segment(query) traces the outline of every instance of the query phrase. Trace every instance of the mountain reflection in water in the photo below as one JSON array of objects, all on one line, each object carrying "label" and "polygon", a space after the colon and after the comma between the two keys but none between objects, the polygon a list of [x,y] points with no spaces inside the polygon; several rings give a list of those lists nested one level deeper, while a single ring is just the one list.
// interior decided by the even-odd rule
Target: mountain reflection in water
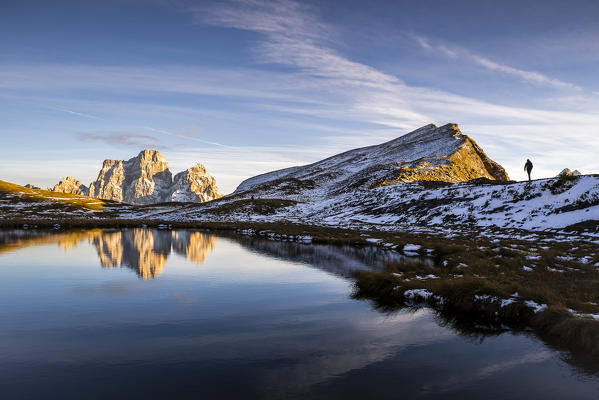
[{"label": "mountain reflection in water", "polygon": [[[571,353],[535,337],[533,332],[486,325],[467,316],[425,309],[381,309],[374,302],[357,301],[352,292],[351,272],[357,269],[379,269],[388,262],[407,260],[401,254],[371,246],[358,247],[271,241],[259,236],[216,236],[204,231],[139,229],[70,231],[69,232],[36,230],[0,231],[0,375],[0,398],[48,398],[48,392],[61,399],[167,398],[184,391],[185,397],[262,399],[332,399],[393,398],[498,399],[523,397],[597,399],[599,362],[590,355]],[[109,270],[124,265],[127,274]]]},{"label": "mountain reflection in water", "polygon": [[51,244],[55,243],[68,252],[86,240],[95,247],[102,267],[107,268],[114,268],[127,267],[133,270],[143,279],[153,279],[162,274],[167,263],[168,257],[172,251],[185,257],[196,264],[202,264],[215,247],[216,236],[196,231],[174,231],[154,230],[142,228],[121,230],[103,230],[97,229],[85,231],[77,231],[60,233],[28,231],[11,232],[10,237],[5,234],[0,241],[0,252],[27,247]]},{"label": "mountain reflection in water", "polygon": [[[27,230],[0,232],[0,253],[27,247],[57,244],[67,252],[86,241],[95,247],[102,267],[107,268],[127,267],[135,271],[141,279],[155,279],[164,272],[169,255],[173,252],[198,265],[202,264],[215,248],[217,236],[206,232],[187,230],[163,230],[142,228],[120,230],[104,229],[64,232]],[[235,240],[242,244],[248,251],[284,260],[288,260],[312,266],[343,278],[349,278],[354,270],[375,269],[382,268],[387,262],[414,261],[415,257],[407,257],[399,253],[372,246],[363,247],[314,244],[305,244],[293,242],[282,242],[267,240],[261,237],[235,236]]]}]

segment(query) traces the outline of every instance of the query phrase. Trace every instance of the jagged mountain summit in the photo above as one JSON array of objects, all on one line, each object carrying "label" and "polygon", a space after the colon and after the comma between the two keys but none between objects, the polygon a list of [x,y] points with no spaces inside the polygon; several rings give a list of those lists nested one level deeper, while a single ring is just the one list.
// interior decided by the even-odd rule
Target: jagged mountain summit
[{"label": "jagged mountain summit", "polygon": [[137,156],[126,161],[120,160],[105,160],[96,181],[90,185],[90,196],[134,204],[151,204],[166,201],[169,190],[172,184],[172,174],[169,169],[165,156],[154,150],[143,150]]},{"label": "jagged mountain summit", "polygon": [[215,179],[210,175],[202,164],[198,164],[193,167],[179,173],[174,177],[172,186],[169,191],[169,200],[175,202],[205,202],[222,196],[218,191]]},{"label": "jagged mountain summit", "polygon": [[464,182],[479,178],[485,178],[498,181],[508,181],[509,177],[503,168],[497,163],[489,158],[473,139],[461,133],[457,124],[450,123],[440,127],[430,124],[383,144],[351,150],[309,165],[284,169],[257,176],[246,180],[240,184],[234,193],[251,192],[269,192],[278,191],[282,193],[291,194],[303,191],[324,191],[327,196],[348,190],[362,189],[419,181],[439,181],[451,183]]},{"label": "jagged mountain summit", "polygon": [[105,160],[96,180],[87,187],[74,178],[68,176],[50,190],[58,192],[89,195],[88,196],[132,204],[150,204],[173,201],[178,202],[205,202],[221,197],[215,179],[208,173],[203,165],[199,164],[176,175],[174,181],[165,156],[155,150],[145,150],[140,152],[137,156],[127,160]]},{"label": "jagged mountain summit", "polygon": [[68,176],[62,180],[56,185],[52,188],[47,189],[56,192],[75,194],[89,196],[89,188],[82,183],[78,180],[70,176]]}]

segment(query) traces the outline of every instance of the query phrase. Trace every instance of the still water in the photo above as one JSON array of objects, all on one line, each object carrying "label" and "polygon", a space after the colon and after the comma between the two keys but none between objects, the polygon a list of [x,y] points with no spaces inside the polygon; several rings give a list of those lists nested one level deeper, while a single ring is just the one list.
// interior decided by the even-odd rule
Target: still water
[{"label": "still water", "polygon": [[133,229],[50,233],[4,232],[0,234],[0,399],[183,398],[269,398],[376,399],[409,398],[502,399],[508,398],[599,399],[599,376],[592,368],[583,367],[529,334],[507,332],[487,336],[463,334],[426,309],[381,314],[367,302],[352,299],[351,270],[381,267],[385,261],[398,258],[397,254],[371,249],[277,242],[245,237],[222,237],[202,232]]}]

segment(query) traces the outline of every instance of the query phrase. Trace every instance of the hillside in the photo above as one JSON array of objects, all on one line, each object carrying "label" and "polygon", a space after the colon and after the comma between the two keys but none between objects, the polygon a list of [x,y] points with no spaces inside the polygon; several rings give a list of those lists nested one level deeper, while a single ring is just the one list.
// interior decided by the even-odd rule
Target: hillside
[{"label": "hillside", "polygon": [[[575,227],[584,234],[596,236],[599,232],[599,175],[563,176],[526,182],[511,182],[502,167],[487,157],[471,138],[461,133],[454,123],[439,128],[429,125],[389,142],[346,152],[310,165],[277,171],[251,178],[241,183],[233,194],[205,203],[165,203],[141,205],[108,202],[77,195],[60,194],[12,185],[10,190],[0,190],[0,212],[5,223],[18,219],[65,219],[150,221],[188,223],[283,223],[362,230],[436,232],[446,235],[461,233],[512,229],[532,231],[560,230]],[[182,173],[175,180],[183,191],[192,184],[187,173]],[[177,199],[188,200],[177,191]],[[205,171],[197,166],[200,175]]]},{"label": "hillside", "polygon": [[431,181],[457,183],[479,178],[501,181],[508,181],[509,177],[503,168],[489,158],[471,138],[461,132],[456,124],[447,124],[441,127],[430,124],[391,141],[378,145],[351,150],[306,166],[289,168],[261,175],[248,179],[240,184],[234,193],[253,192],[258,195],[277,193],[284,197],[299,192],[310,198],[323,196],[328,197],[350,190],[358,189],[367,190],[382,186],[419,181]]}]

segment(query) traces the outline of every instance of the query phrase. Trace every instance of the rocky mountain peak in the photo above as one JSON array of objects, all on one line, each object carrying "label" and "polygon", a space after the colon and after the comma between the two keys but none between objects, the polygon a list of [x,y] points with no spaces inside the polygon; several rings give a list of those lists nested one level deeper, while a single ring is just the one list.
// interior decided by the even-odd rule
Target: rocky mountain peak
[{"label": "rocky mountain peak", "polygon": [[145,149],[136,156],[126,161],[109,159],[104,160],[100,171],[96,180],[87,187],[73,177],[68,177],[63,180],[51,190],[60,192],[82,194],[104,199],[135,204],[148,204],[171,201],[206,202],[222,196],[219,192],[215,180],[201,163],[176,175],[174,182],[166,157],[157,150]]},{"label": "rocky mountain peak", "polygon": [[172,182],[172,174],[169,169],[168,163],[165,156],[155,150],[149,150],[147,149],[142,151],[135,157],[125,162],[124,169],[125,173],[123,187],[124,185],[123,197],[122,201],[133,204],[149,204],[163,201],[168,192]]},{"label": "rocky mountain peak", "polygon": [[290,193],[301,191],[300,187],[313,187],[316,193],[331,194],[343,191],[368,188],[420,181],[438,181],[452,183],[463,182],[479,178],[503,181],[510,179],[502,167],[487,156],[474,140],[461,132],[457,124],[450,123],[439,127],[433,124],[429,124],[397,138],[381,144],[352,150],[333,156],[313,164],[276,171],[251,178],[241,183],[236,192],[265,189],[272,191],[279,187]]},{"label": "rocky mountain peak", "polygon": [[81,182],[73,177],[69,176],[63,179],[56,185],[53,188],[49,188],[49,190],[56,192],[75,194],[82,195],[89,195],[89,188]]},{"label": "rocky mountain peak", "polygon": [[223,196],[219,191],[214,178],[210,175],[202,164],[198,164],[186,170],[175,175],[170,194],[170,201],[197,202],[206,202]]}]

